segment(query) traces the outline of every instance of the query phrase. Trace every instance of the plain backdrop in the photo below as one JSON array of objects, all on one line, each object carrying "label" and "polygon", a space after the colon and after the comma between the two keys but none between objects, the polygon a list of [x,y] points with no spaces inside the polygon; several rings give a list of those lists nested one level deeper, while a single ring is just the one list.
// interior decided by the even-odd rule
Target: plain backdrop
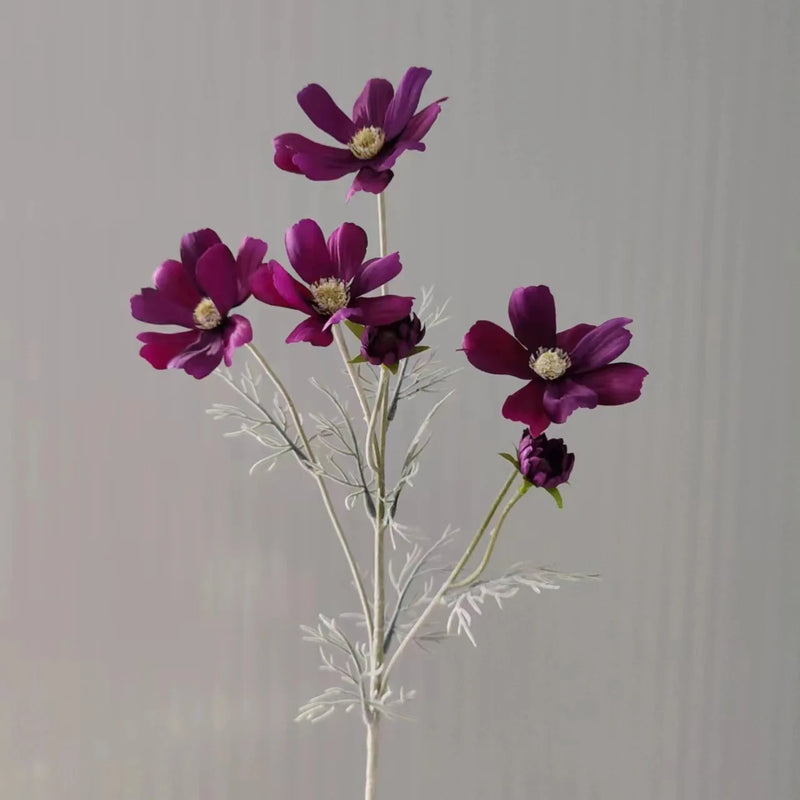
[{"label": "plain backdrop", "polygon": [[[363,734],[356,716],[337,715],[316,726],[294,724],[297,707],[331,683],[298,630],[317,616],[355,608],[343,563],[312,484],[288,462],[271,472],[247,473],[261,452],[203,413],[213,403],[233,400],[222,381],[154,371],[140,358],[127,303],[189,230],[211,225],[233,246],[245,233],[265,238],[284,264],[283,232],[300,217],[315,217],[327,231],[347,219],[368,229],[376,253],[375,197],[361,194],[345,205],[347,180],[315,184],[272,166],[271,137],[287,130],[319,137],[294,101],[299,88],[320,81],[346,109],[372,75],[397,80],[410,64],[433,68],[423,101],[449,96],[424,152],[403,155],[387,197],[389,243],[406,265],[395,287],[411,294],[433,284],[440,299],[451,298],[449,322],[430,337],[446,365],[464,366],[460,337],[476,318],[505,322],[507,297],[515,286],[547,283],[557,298],[561,327],[623,315],[634,318],[630,358],[651,372],[635,405],[578,412],[560,429],[578,459],[561,513],[543,492],[526,497],[497,547],[497,570],[521,560],[603,575],[603,581],[520,595],[476,620],[477,649],[462,638],[413,656],[397,677],[419,696],[406,710],[414,719],[385,726],[380,799],[501,797],[511,800],[792,800],[800,795],[800,633],[797,372],[800,235],[800,6],[793,0],[404,0],[136,0],[4,0],[0,8],[0,232],[3,435],[0,454],[0,793],[3,800],[256,800],[358,797],[362,791]],[[506,475],[497,451],[512,448],[520,429],[499,416],[501,401],[518,383],[466,369],[452,380],[457,392],[440,416],[403,520],[434,537],[450,522],[469,535]],[[252,303],[245,308],[263,348],[306,412],[324,408],[309,375],[346,389],[333,352],[282,343],[297,315]],[[398,439],[408,437],[432,398],[416,398],[398,423]],[[361,559],[368,559],[368,535],[355,515],[347,517]]]}]

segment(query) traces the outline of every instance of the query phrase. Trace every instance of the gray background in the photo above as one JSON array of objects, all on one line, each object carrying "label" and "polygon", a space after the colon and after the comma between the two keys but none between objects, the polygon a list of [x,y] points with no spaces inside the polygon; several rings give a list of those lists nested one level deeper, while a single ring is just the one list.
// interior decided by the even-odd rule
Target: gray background
[{"label": "gray background", "polygon": [[[497,567],[522,559],[604,575],[604,581],[518,597],[477,621],[478,649],[459,639],[407,664],[402,683],[420,689],[413,722],[392,723],[383,743],[381,798],[689,799],[798,798],[799,663],[797,345],[800,172],[800,6],[791,0],[535,0],[530,3],[149,0],[5,0],[0,7],[2,330],[0,530],[0,798],[11,800],[174,800],[358,797],[362,790],[362,735],[357,719],[341,716],[311,728],[291,722],[298,705],[328,684],[297,625],[353,605],[342,564],[313,489],[290,465],[248,478],[247,467],[260,454],[203,415],[208,404],[231,399],[221,381],[153,371],[138,355],[127,300],[176,249],[182,232],[210,224],[234,245],[245,232],[264,237],[280,260],[284,228],[305,215],[329,229],[348,218],[375,232],[374,197],[360,195],[345,207],[346,181],[316,185],[272,167],[270,139],[282,131],[313,132],[293,97],[304,84],[319,80],[347,107],[370,75],[397,79],[411,63],[434,69],[424,98],[451,97],[428,138],[428,153],[403,156],[388,195],[390,248],[399,248],[406,268],[396,287],[415,293],[423,283],[452,298],[452,319],[437,335],[445,360],[460,366],[459,339],[477,317],[504,322],[507,297],[514,286],[543,282],[554,288],[562,326],[624,314],[635,318],[630,358],[651,369],[642,400],[632,406],[576,413],[563,430],[579,459],[560,514],[545,495],[529,497],[498,547]],[[407,521],[436,533],[449,521],[469,531],[506,474],[495,452],[512,444],[518,431],[496,412],[515,382],[465,369],[454,381],[458,393],[440,419]],[[257,339],[307,410],[322,406],[306,376],[341,381],[332,353],[281,343],[296,316],[250,304]],[[402,422],[407,435],[421,403]]]}]

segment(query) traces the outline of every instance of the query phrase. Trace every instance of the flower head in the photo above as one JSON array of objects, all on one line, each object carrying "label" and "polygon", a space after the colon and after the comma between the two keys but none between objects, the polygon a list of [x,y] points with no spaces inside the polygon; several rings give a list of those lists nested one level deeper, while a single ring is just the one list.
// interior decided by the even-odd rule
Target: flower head
[{"label": "flower head", "polygon": [[364,262],[367,248],[367,235],[363,229],[351,223],[345,223],[335,230],[326,241],[318,224],[310,219],[304,219],[292,226],[286,233],[286,249],[290,262],[305,284],[295,280],[277,261],[271,261],[259,268],[251,278],[251,289],[256,298],[268,304],[296,309],[308,316],[286,338],[287,343],[307,341],[314,345],[327,346],[333,342],[331,326],[345,319],[364,325],[383,325],[391,323],[409,314],[414,298],[389,295],[370,297],[363,296],[393,279],[402,269],[398,253]]},{"label": "flower head", "polygon": [[600,325],[580,324],[561,332],[556,332],[555,303],[547,286],[531,286],[514,290],[509,301],[509,314],[514,336],[490,321],[477,321],[465,335],[462,347],[472,365],[485,372],[510,375],[528,381],[524,387],[507,398],[501,411],[504,417],[527,424],[532,435],[540,434],[553,422],[562,424],[575,409],[629,403],[640,396],[643,379],[648,373],[643,367],[628,363],[610,363],[627,349],[632,335],[625,327],[633,320],[626,318],[614,318]]},{"label": "flower head", "polygon": [[249,342],[253,335],[248,319],[229,311],[245,302],[250,294],[249,281],[267,251],[267,244],[259,239],[245,238],[235,258],[213,230],[203,229],[183,236],[180,249],[181,261],[170,260],[163,262],[153,275],[154,288],[143,288],[140,293],[131,298],[131,314],[138,320],[148,323],[180,326],[188,330],[174,333],[145,332],[136,337],[144,343],[139,354],[157,369],[180,368],[196,378],[203,378],[212,372],[223,359],[231,367],[233,350]]},{"label": "flower head", "polygon": [[351,118],[337,106],[326,90],[317,84],[309,84],[297,95],[298,103],[315,125],[345,146],[335,147],[319,144],[295,133],[282,134],[274,139],[274,163],[283,170],[302,174],[312,180],[334,180],[351,173],[357,173],[348,193],[348,199],[357,191],[361,190],[377,194],[384,190],[393,177],[392,166],[404,150],[425,150],[422,139],[433,124],[441,109],[445,97],[416,112],[423,88],[431,73],[427,68],[411,67],[405,73],[395,91],[390,81],[379,78],[370,79],[355,102]]},{"label": "flower head", "polygon": [[562,438],[550,439],[543,433],[533,437],[527,428],[523,434],[518,446],[519,469],[524,478],[535,486],[552,490],[569,479],[575,460],[574,454],[568,452]]},{"label": "flower head", "polygon": [[388,325],[366,326],[362,332],[361,343],[361,355],[365,360],[374,365],[383,365],[392,366],[412,354],[415,348],[424,337],[425,329],[420,320],[414,313]]}]

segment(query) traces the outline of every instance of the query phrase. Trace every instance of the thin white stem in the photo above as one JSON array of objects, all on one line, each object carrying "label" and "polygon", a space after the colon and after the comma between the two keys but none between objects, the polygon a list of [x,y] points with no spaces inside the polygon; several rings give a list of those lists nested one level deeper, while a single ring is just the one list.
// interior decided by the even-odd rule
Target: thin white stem
[{"label": "thin white stem", "polygon": [[433,611],[438,605],[440,600],[456,579],[470,558],[487,528],[495,512],[519,473],[516,467],[507,480],[491,507],[483,523],[463,555],[450,574],[441,585],[435,596],[431,600],[406,635],[400,642],[397,648],[387,663],[382,675],[384,683],[388,680],[391,671],[405,648],[413,639]]},{"label": "thin white stem", "polygon": [[363,582],[353,554],[334,508],[326,485],[317,468],[319,464],[311,448],[309,440],[302,426],[299,414],[294,403],[285,387],[259,350],[251,343],[247,347],[278,391],[286,404],[294,424],[302,441],[312,467],[311,472],[317,485],[330,520],[345,555],[360,601],[368,630],[371,636],[373,628],[369,604]]},{"label": "thin white stem", "polygon": [[369,423],[371,412],[361,381],[358,375],[356,367],[351,363],[351,357],[339,325],[334,325],[333,330],[334,336],[355,392],[358,398],[362,411],[365,422]]},{"label": "thin white stem", "polygon": [[365,800],[376,800],[377,794],[377,774],[378,752],[378,735],[379,717],[377,714],[367,724],[366,747]]},{"label": "thin white stem", "polygon": [[385,191],[377,195],[378,215],[379,239],[380,253],[381,257],[386,257],[388,248],[387,243],[386,207],[385,202]]},{"label": "thin white stem", "polygon": [[274,372],[258,349],[249,342],[246,347],[257,361],[267,376],[272,382],[287,405],[292,420],[304,446],[307,455],[311,463],[316,463],[315,457],[302,425],[299,414],[293,402],[286,389],[275,372]]}]

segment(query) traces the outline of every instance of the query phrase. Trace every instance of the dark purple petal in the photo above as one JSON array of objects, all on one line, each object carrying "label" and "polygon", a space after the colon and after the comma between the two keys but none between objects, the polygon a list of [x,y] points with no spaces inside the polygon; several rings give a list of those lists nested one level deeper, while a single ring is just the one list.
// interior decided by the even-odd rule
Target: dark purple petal
[{"label": "dark purple petal", "polygon": [[402,139],[391,146],[383,149],[379,155],[371,163],[371,169],[380,175],[391,168],[402,153],[408,150],[424,151],[426,147],[424,143]]},{"label": "dark purple petal", "polygon": [[328,329],[323,329],[325,323],[325,319],[316,315],[308,318],[295,327],[286,339],[286,343],[292,343],[306,341],[315,346],[329,346],[333,341],[333,333]]},{"label": "dark purple petal", "polygon": [[182,263],[174,260],[167,260],[158,267],[153,276],[153,281],[157,290],[168,299],[192,311],[196,308],[202,297],[194,280]]},{"label": "dark purple petal", "polygon": [[441,104],[446,98],[443,99],[429,105],[413,116],[405,128],[402,135],[402,139],[419,142],[425,135],[432,126],[441,110]]},{"label": "dark purple petal", "polygon": [[556,381],[546,382],[543,403],[545,410],[554,423],[563,423],[572,412],[578,408],[594,408],[598,403],[598,396],[593,390],[582,384],[567,378],[563,378]]},{"label": "dark purple petal", "polygon": [[252,328],[250,322],[244,317],[237,314],[229,316],[223,331],[223,342],[224,346],[223,355],[226,366],[230,367],[232,363],[233,350],[248,343],[252,340]]},{"label": "dark purple petal", "polygon": [[353,105],[353,122],[356,130],[371,126],[383,128],[386,110],[394,94],[393,86],[389,81],[381,78],[369,79]]},{"label": "dark purple petal", "polygon": [[596,326],[590,324],[582,323],[557,334],[556,339],[556,346],[569,353],[573,350],[583,336],[595,328]]},{"label": "dark purple petal", "polygon": [[313,180],[333,180],[360,169],[363,164],[346,148],[337,148],[316,143],[299,134],[287,133],[274,139],[276,165],[284,169],[288,159],[294,168],[287,171],[299,172]]},{"label": "dark purple petal", "polygon": [[222,360],[224,349],[224,340],[220,328],[202,332],[197,342],[180,353],[170,362],[169,366],[175,368],[181,368],[189,374],[198,379],[204,378],[216,369]]},{"label": "dark purple petal", "polygon": [[514,333],[518,340],[532,352],[541,347],[554,347],[556,340],[556,316],[554,300],[548,286],[541,285],[517,288],[513,291],[509,301],[508,312]]},{"label": "dark purple petal", "polygon": [[131,315],[139,321],[154,324],[172,324],[190,328],[194,328],[193,310],[175,301],[157,289],[149,288],[143,288],[140,294],[130,298]]},{"label": "dark purple petal", "polygon": [[543,406],[543,400],[544,386],[542,381],[537,378],[531,381],[518,391],[508,396],[502,407],[502,415],[507,419],[527,425],[532,435],[537,435],[543,431],[550,425],[551,421]]},{"label": "dark purple petal", "polygon": [[633,364],[621,362],[605,366],[589,372],[581,374],[575,377],[575,381],[579,382],[587,388],[596,393],[598,405],[617,405],[631,402],[640,397],[643,379],[649,373],[643,368]]},{"label": "dark purple petal", "polygon": [[206,250],[215,245],[221,243],[220,237],[212,229],[203,229],[187,234],[182,238],[180,248],[181,259],[192,277],[195,273],[195,265],[198,260]]},{"label": "dark purple petal", "polygon": [[283,142],[288,138],[296,135],[294,134],[284,134],[274,138],[273,142],[274,150],[274,164],[284,171],[301,174],[301,170],[293,163],[293,157],[296,151]]},{"label": "dark purple petal", "polygon": [[295,309],[308,313],[312,311],[311,295],[308,289],[290,276],[277,261],[272,260],[255,271],[250,282],[251,290],[256,298],[266,304]]},{"label": "dark purple petal", "polygon": [[298,93],[297,100],[302,109],[316,126],[343,144],[347,144],[352,138],[356,130],[352,120],[339,108],[325,89],[317,84],[310,84]]},{"label": "dark purple petal", "polygon": [[168,368],[172,360],[186,349],[196,343],[201,338],[201,331],[191,330],[177,333],[147,332],[140,333],[136,338],[145,344],[140,350],[140,355],[145,359],[155,368],[161,370]]},{"label": "dark purple petal", "polygon": [[306,283],[311,284],[322,278],[336,275],[336,269],[332,260],[322,231],[317,223],[310,219],[303,219],[291,226],[285,235],[285,245],[289,260],[298,274]]},{"label": "dark purple petal", "polygon": [[350,306],[354,312],[349,318],[354,322],[364,325],[383,325],[392,323],[410,314],[413,303],[413,298],[394,295],[385,295],[376,297],[361,297],[351,301]]},{"label": "dark purple petal", "polygon": [[477,368],[487,373],[511,375],[523,379],[530,379],[533,374],[529,364],[530,353],[504,329],[492,322],[486,321],[478,321],[468,330],[461,345],[470,363]]},{"label": "dark purple petal", "polygon": [[622,317],[608,320],[585,334],[570,352],[570,356],[572,364],[570,372],[575,374],[596,369],[609,363],[627,349],[633,334],[623,327],[630,323],[631,319]]},{"label": "dark purple petal", "polygon": [[399,257],[399,253],[395,252],[383,258],[372,259],[365,263],[356,275],[350,286],[350,293],[351,299],[357,298],[383,285],[398,275],[401,271],[402,267]]},{"label": "dark purple petal", "polygon": [[367,252],[367,234],[362,228],[352,223],[346,222],[331,233],[325,246],[330,260],[336,269],[327,275],[335,275],[348,283],[358,272]]},{"label": "dark purple petal", "polygon": [[341,309],[337,311],[326,320],[323,327],[327,330],[333,325],[338,323],[346,319],[352,318],[358,314],[358,310],[354,307],[350,306]]},{"label": "dark purple petal", "polygon": [[417,108],[421,94],[425,84],[432,73],[428,68],[411,67],[406,72],[399,83],[396,93],[387,107],[383,127],[388,141],[398,136],[410,120]]},{"label": "dark purple petal", "polygon": [[245,237],[240,247],[236,258],[237,276],[237,299],[234,305],[238,306],[248,298],[250,293],[250,279],[261,264],[268,249],[267,243],[257,238]]},{"label": "dark purple petal", "polygon": [[225,316],[236,302],[238,293],[238,282],[236,264],[234,257],[228,247],[223,244],[217,244],[208,249],[200,258],[197,263],[196,270],[198,284],[202,290],[213,302],[220,314]]},{"label": "dark purple petal", "polygon": [[388,185],[394,176],[391,170],[381,172],[377,172],[373,169],[369,167],[363,167],[358,173],[352,183],[346,198],[349,201],[354,194],[359,191],[364,191],[375,194],[380,194]]},{"label": "dark purple petal", "polygon": [[275,289],[283,299],[286,306],[308,313],[313,312],[313,299],[309,289],[295,279],[276,262],[272,269],[272,278]]}]

